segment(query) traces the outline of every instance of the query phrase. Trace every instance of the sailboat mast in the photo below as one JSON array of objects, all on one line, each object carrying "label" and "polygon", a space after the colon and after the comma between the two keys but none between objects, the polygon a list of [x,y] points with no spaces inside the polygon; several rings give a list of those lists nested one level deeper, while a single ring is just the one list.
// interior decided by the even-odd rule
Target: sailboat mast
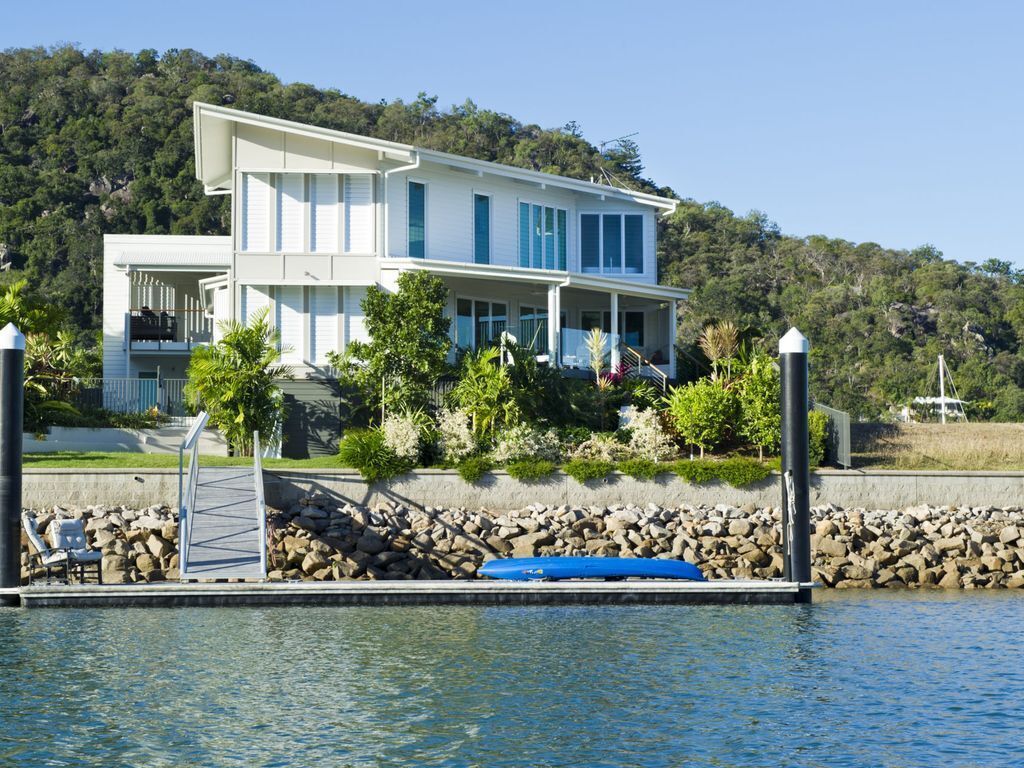
[{"label": "sailboat mast", "polygon": [[945,387],[944,362],[944,356],[941,354],[938,355],[938,367],[940,398],[940,416],[942,425],[946,423],[946,410]]}]

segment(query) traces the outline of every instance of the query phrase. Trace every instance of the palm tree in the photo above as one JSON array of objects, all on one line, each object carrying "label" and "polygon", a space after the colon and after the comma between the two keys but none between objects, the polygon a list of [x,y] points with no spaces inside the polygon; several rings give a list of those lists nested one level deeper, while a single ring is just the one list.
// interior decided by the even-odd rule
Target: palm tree
[{"label": "palm tree", "polygon": [[280,429],[284,415],[283,392],[274,382],[278,379],[291,378],[289,366],[280,364],[279,334],[268,321],[268,310],[264,309],[252,317],[247,326],[236,322],[221,324],[223,336],[216,344],[198,349],[193,353],[188,367],[185,397],[191,409],[205,409],[210,415],[210,419],[223,433],[228,442],[239,455],[251,456],[253,449],[253,431],[259,431],[263,445],[275,445],[280,439]]}]

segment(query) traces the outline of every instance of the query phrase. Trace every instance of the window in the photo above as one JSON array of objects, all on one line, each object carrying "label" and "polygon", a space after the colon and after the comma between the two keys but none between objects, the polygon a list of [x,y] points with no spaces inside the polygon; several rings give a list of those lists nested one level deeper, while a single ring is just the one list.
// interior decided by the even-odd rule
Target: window
[{"label": "window", "polygon": [[269,175],[246,173],[242,179],[241,250],[261,252],[269,250],[270,192]]},{"label": "window", "polygon": [[[644,343],[644,313],[640,311],[627,311],[619,311],[618,328],[621,341],[627,345],[634,347],[642,347]],[[596,310],[582,310],[581,315],[581,326],[586,331],[599,327],[606,333],[611,333],[611,314],[609,310],[602,311]]]},{"label": "window", "polygon": [[345,226],[344,241],[344,249],[346,253],[370,254],[374,248],[374,223],[373,180],[369,174],[346,174],[344,178],[343,193],[343,205]]},{"label": "window", "polygon": [[482,264],[490,263],[490,206],[491,200],[489,196],[481,194],[474,194],[474,262]]},{"label": "window", "polygon": [[426,187],[423,183],[411,181],[408,184],[408,256],[415,258],[425,258],[425,195]]},{"label": "window", "polygon": [[280,335],[281,361],[287,363],[301,363],[305,357],[304,342],[304,286],[282,285],[275,288],[275,325]]},{"label": "window", "polygon": [[507,326],[507,306],[504,302],[458,298],[456,304],[456,347],[475,349],[490,346],[497,342]]},{"label": "window", "polygon": [[276,247],[278,251],[291,252],[301,252],[305,250],[305,221],[304,178],[302,174],[288,173],[290,174],[278,174],[276,196],[277,220]]},{"label": "window", "polygon": [[566,234],[567,214],[566,210],[552,207],[520,202],[519,207],[519,266],[536,268],[565,270],[567,262],[567,239]]},{"label": "window", "polygon": [[338,248],[338,176],[333,174],[315,174],[310,177],[311,218],[310,235],[310,250],[314,252],[336,252]]},{"label": "window", "polygon": [[547,349],[548,321],[548,315],[547,308],[525,306],[521,304],[519,315],[519,336],[518,341],[522,346],[527,347],[539,352]]},{"label": "window", "polygon": [[310,286],[309,290],[309,319],[310,327],[309,338],[310,346],[309,361],[315,364],[323,364],[327,362],[327,354],[338,349],[338,317],[339,311],[338,288],[334,286]]},{"label": "window", "polygon": [[644,270],[643,263],[643,216],[636,214],[582,214],[580,218],[580,242],[581,268],[583,272],[618,274],[642,274]]}]

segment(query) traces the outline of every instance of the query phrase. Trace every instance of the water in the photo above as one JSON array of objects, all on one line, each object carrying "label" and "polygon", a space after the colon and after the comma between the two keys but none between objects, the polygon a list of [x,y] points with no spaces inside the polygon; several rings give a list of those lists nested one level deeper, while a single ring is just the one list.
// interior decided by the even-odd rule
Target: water
[{"label": "water", "polygon": [[817,593],[814,606],[761,607],[176,609],[158,610],[0,610],[0,765],[97,766],[716,766],[1024,766],[1021,701],[1024,697],[1024,595],[1012,593]]}]

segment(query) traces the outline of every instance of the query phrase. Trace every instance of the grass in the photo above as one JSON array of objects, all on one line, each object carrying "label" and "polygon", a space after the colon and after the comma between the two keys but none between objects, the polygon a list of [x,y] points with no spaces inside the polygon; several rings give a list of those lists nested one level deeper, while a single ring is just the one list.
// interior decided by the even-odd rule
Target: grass
[{"label": "grass", "polygon": [[[178,469],[178,454],[168,454],[117,452],[83,452],[67,451],[48,453],[29,453],[24,455],[23,460],[25,468],[66,468],[73,469],[96,468],[127,469],[169,468]],[[265,469],[338,468],[344,467],[336,455],[306,459],[263,459],[263,465]],[[231,457],[202,455],[200,463],[204,466],[250,466],[253,460],[248,457]]]},{"label": "grass", "polygon": [[948,423],[875,424],[853,423],[851,427],[851,449],[854,467],[860,469],[868,468],[918,470],[1024,470],[1024,423]]}]

